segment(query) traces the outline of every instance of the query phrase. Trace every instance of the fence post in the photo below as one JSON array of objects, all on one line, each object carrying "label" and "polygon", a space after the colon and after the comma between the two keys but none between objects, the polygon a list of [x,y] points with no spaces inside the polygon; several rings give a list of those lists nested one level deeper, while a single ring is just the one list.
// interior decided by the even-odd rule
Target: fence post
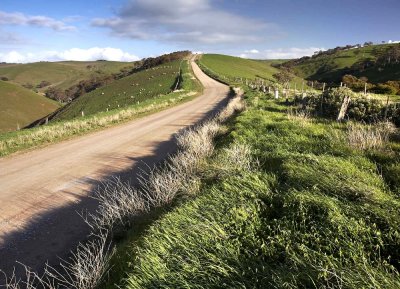
[{"label": "fence post", "polygon": [[343,119],[347,111],[348,106],[350,102],[350,96],[346,95],[343,100],[343,101],[339,114],[337,118],[337,122],[338,121],[344,120]]},{"label": "fence post", "polygon": [[386,121],[387,119],[388,110],[389,102],[389,97],[391,96],[387,95],[386,107],[385,108],[384,120]]},{"label": "fence post", "polygon": [[276,87],[274,93],[275,95],[275,99],[279,99],[279,91]]}]

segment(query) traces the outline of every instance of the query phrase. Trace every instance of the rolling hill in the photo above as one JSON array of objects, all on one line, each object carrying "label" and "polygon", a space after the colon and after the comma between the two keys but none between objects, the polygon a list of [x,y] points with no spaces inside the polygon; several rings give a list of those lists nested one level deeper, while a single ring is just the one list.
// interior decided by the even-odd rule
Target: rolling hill
[{"label": "rolling hill", "polygon": [[[66,89],[82,80],[87,79],[94,75],[117,73],[123,68],[134,65],[133,63],[125,62],[101,61],[82,62],[76,61],[66,61],[62,62],[41,62],[25,64],[0,64],[0,77],[7,77],[9,81],[22,86],[30,83],[34,88],[43,81],[49,82],[51,86],[62,89]],[[48,87],[38,88],[38,92],[44,92]]]},{"label": "rolling hill", "polygon": [[18,86],[14,84],[3,81],[0,81],[0,132],[6,132],[15,130],[19,128],[22,128],[32,122],[49,114],[56,110],[59,106],[56,102],[46,98],[46,97],[39,95],[27,89]]},{"label": "rolling hill", "polygon": [[173,90],[178,77],[181,61],[178,60],[140,71],[131,75],[120,79],[113,82],[108,85],[96,89],[79,97],[63,108],[51,119],[54,120],[62,120],[71,119],[82,115],[83,110],[84,115],[88,115],[103,111],[121,108],[130,105],[140,102],[147,99],[157,97],[158,95],[167,94]]},{"label": "rolling hill", "polygon": [[[271,65],[275,63],[279,63],[282,61],[263,61],[247,59],[231,56],[215,54],[204,54],[199,61],[202,66],[210,70],[214,74],[227,79],[231,82],[238,78],[249,79],[254,80],[255,78],[259,78],[275,82],[275,79],[273,75],[280,72],[281,70]],[[295,77],[293,81],[295,83],[300,84],[304,81],[299,77]]]},{"label": "rolling hill", "polygon": [[372,45],[358,48],[354,47],[336,51],[332,50],[332,53],[324,53],[310,57],[306,57],[299,59],[286,62],[282,65],[291,68],[299,76],[311,80],[316,80],[321,82],[336,83],[340,82],[343,76],[347,74],[351,74],[357,77],[367,77],[370,83],[382,83],[391,80],[400,80],[400,63],[395,63],[376,65],[389,50],[400,44],[384,44],[382,45]]}]

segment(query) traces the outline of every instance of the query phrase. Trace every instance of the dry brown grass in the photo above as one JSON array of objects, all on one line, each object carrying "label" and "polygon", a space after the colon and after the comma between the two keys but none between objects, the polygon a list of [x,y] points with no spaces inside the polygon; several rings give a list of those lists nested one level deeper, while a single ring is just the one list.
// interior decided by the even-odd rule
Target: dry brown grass
[{"label": "dry brown grass", "polygon": [[391,135],[396,131],[395,127],[392,123],[388,122],[383,122],[377,124],[367,125],[352,123],[348,124],[347,129],[347,136],[349,145],[353,147],[361,150],[378,149],[384,148],[387,144]]},{"label": "dry brown grass", "polygon": [[46,265],[44,275],[39,275],[32,271],[29,267],[22,265],[25,268],[26,276],[24,280],[18,279],[14,272],[8,279],[6,275],[6,282],[2,287],[9,289],[62,289],[66,288],[83,289],[96,289],[109,267],[109,263],[114,251],[111,247],[107,239],[107,234],[101,234],[94,239],[83,244],[79,244],[69,261],[62,260],[60,271],[54,268]]},{"label": "dry brown grass", "polygon": [[293,108],[292,107],[288,109],[287,113],[288,119],[304,127],[312,123],[311,113],[309,110],[305,109]]}]

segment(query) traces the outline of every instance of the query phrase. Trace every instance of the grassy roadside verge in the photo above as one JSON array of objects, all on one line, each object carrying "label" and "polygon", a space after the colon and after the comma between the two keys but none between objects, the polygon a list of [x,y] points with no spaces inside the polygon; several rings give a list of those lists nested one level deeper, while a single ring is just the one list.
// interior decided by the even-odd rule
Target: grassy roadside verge
[{"label": "grassy roadside verge", "polygon": [[[377,146],[360,148],[351,143],[352,123],[340,124],[326,120],[288,114],[288,107],[282,103],[258,98],[256,93],[247,92],[248,109],[227,125],[223,136],[219,137],[216,152],[203,163],[199,174],[201,179],[196,197],[188,197],[178,206],[164,211],[162,217],[137,227],[144,234],[127,236],[120,244],[112,261],[115,269],[111,271],[112,282],[100,288],[115,288],[115,282],[122,288],[400,288],[400,204],[399,183],[395,181],[400,168],[400,145],[398,139],[386,139]],[[366,128],[360,124],[360,131]]]},{"label": "grassy roadside verge", "polygon": [[145,116],[167,108],[190,100],[201,93],[202,89],[201,85],[198,80],[194,77],[189,61],[185,61],[186,65],[182,66],[182,82],[180,90],[169,94],[150,99],[123,109],[114,110],[72,120],[66,121],[55,122],[45,126],[8,133],[0,134],[0,158],[13,153],[51,144],[82,135],[125,122],[136,118]]}]

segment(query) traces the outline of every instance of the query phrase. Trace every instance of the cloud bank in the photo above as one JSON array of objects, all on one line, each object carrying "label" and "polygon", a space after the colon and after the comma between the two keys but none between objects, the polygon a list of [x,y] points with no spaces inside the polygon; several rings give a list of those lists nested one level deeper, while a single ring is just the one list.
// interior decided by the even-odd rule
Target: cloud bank
[{"label": "cloud bank", "polygon": [[312,47],[304,48],[298,48],[294,47],[290,48],[269,49],[261,51],[255,49],[247,50],[243,53],[239,56],[243,58],[262,59],[288,59],[299,58],[305,56],[309,56],[313,55],[315,51],[326,50],[323,48]]},{"label": "cloud bank", "polygon": [[99,27],[104,27],[110,29],[112,34],[116,36],[133,39],[165,41],[184,44],[200,44],[205,45],[214,44],[236,44],[252,42],[259,42],[265,40],[268,35],[272,35],[279,34],[279,29],[276,25],[230,13],[214,7],[211,4],[211,0],[171,0],[167,1],[151,0],[130,0],[119,11],[113,18],[100,18],[92,20],[92,25]]},{"label": "cloud bank", "polygon": [[0,24],[5,25],[19,25],[32,26],[48,28],[52,29],[56,31],[72,31],[76,30],[76,27],[69,25],[65,23],[46,16],[36,16],[26,15],[22,13],[17,12],[13,13],[8,13],[0,10]]},{"label": "cloud bank", "polygon": [[16,51],[11,51],[7,53],[0,53],[0,62],[15,63],[25,63],[43,61],[62,61],[66,60],[85,61],[105,60],[114,61],[135,61],[140,59],[136,55],[125,52],[120,49],[107,47],[105,48],[94,47],[87,49],[73,48],[68,50],[62,51],[47,51],[36,53],[20,53]]}]

